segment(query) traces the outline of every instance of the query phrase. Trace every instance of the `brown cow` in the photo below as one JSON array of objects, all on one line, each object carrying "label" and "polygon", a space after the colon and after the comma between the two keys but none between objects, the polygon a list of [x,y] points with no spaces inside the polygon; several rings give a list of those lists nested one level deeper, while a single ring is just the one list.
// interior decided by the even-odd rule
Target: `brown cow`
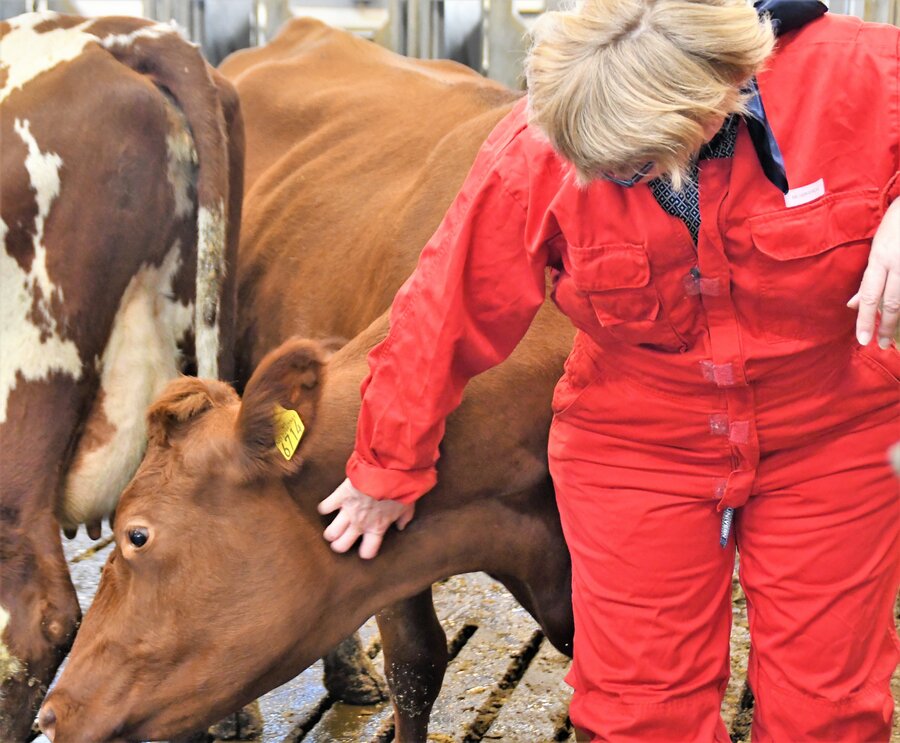
[{"label": "brown cow", "polygon": [[[238,385],[241,389],[264,354],[292,335],[321,338],[352,338],[388,307],[397,289],[412,269],[434,223],[414,207],[421,200],[439,210],[453,198],[478,145],[515,94],[455,63],[403,59],[380,47],[305,18],[289,23],[269,46],[237,52],[222,64],[221,72],[236,85],[242,104],[246,127],[246,199],[239,256],[240,295]],[[350,640],[325,659],[327,690],[344,701],[372,703],[379,692],[371,665],[358,640]],[[295,292],[285,292],[279,267],[288,267]],[[376,128],[385,124],[404,136],[385,139]],[[343,194],[350,179],[360,189],[352,199]],[[386,223],[385,215],[395,215],[397,224]],[[323,283],[322,276],[341,278]],[[334,297],[323,296],[330,286]],[[337,195],[323,200],[323,192]]]},{"label": "brown cow", "polygon": [[135,19],[97,19],[32,14],[0,23],[0,236],[0,316],[3,350],[0,360],[0,634],[0,741],[24,740],[48,685],[71,642],[81,615],[60,546],[59,522],[69,531],[85,522],[94,536],[138,466],[146,445],[145,408],[168,381],[189,368],[208,376],[232,375],[234,280],[223,277],[223,268],[236,252],[241,190],[242,129],[234,88],[207,67],[196,49],[169,27]]},{"label": "brown cow", "polygon": [[[552,390],[573,337],[568,322],[548,306],[510,361],[473,381],[447,429],[437,488],[420,502],[416,518],[402,535],[391,534],[375,562],[332,553],[320,534],[325,524],[314,508],[340,481],[352,444],[366,352],[386,331],[384,308],[457,191],[480,143],[513,101],[514,95],[454,65],[408,61],[319,25],[297,22],[289,31],[301,45],[284,45],[284,60],[250,68],[235,78],[248,124],[248,183],[239,269],[241,359],[247,367],[292,333],[356,336],[324,365],[318,343],[294,340],[261,365],[247,386],[243,407],[229,387],[189,379],[174,384],[151,411],[151,446],[138,474],[123,497],[116,523],[117,544],[65,671],[42,711],[42,725],[57,743],[171,737],[199,727],[293,676],[382,607],[379,618],[400,740],[424,740],[428,716],[447,664],[446,642],[431,605],[430,582],[454,573],[485,569],[503,581],[539,621],[556,647],[569,651],[572,631],[568,563],[547,471],[545,450]],[[271,414],[276,401],[299,410],[308,428],[290,465],[274,449]],[[254,132],[267,123],[282,156],[255,148]],[[243,585],[241,604],[223,605],[220,590]],[[273,99],[249,97],[258,88],[268,88]]]},{"label": "brown cow", "polygon": [[[439,468],[439,486],[421,501],[415,519],[402,534],[390,533],[376,561],[333,553],[320,535],[325,524],[315,507],[340,481],[353,440],[359,383],[366,369],[365,353],[387,330],[385,317],[331,357],[324,369],[314,341],[290,341],[267,358],[246,387],[243,405],[227,384],[188,379],[173,383],[150,411],[151,441],[145,460],[122,499],[116,521],[117,544],[63,674],[41,710],[41,726],[55,743],[164,739],[198,729],[299,673],[375,612],[393,603],[378,616],[396,713],[398,741],[425,740],[428,715],[447,665],[446,641],[429,599],[431,582],[456,573],[485,570],[503,582],[539,622],[553,645],[570,651],[569,565],[544,461],[551,392],[569,342],[565,321],[545,308],[528,337],[509,361],[472,382],[460,409],[450,419]],[[308,430],[290,464],[274,448],[272,415],[276,404],[298,410]],[[244,586],[241,603],[223,604],[221,591]]]},{"label": "brown cow", "polygon": [[238,378],[244,383],[263,356],[290,336],[354,338],[385,310],[402,282],[412,272],[421,249],[458,190],[481,142],[518,95],[454,62],[406,59],[369,42],[308,19],[295,19],[266,47],[238,52],[222,63],[221,72],[234,83],[240,98],[247,132],[244,209],[239,257]]}]

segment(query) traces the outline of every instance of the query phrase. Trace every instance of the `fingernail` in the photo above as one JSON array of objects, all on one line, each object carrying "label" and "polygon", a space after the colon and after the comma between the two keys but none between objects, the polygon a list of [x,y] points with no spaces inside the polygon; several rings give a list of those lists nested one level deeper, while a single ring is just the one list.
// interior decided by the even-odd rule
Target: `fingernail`
[{"label": "fingernail", "polygon": [[865,346],[870,342],[872,338],[872,334],[867,331],[859,331],[857,334],[857,338],[860,345]]},{"label": "fingernail", "polygon": [[887,350],[890,346],[891,342],[891,339],[887,337],[881,337],[878,342],[879,348],[883,350]]}]

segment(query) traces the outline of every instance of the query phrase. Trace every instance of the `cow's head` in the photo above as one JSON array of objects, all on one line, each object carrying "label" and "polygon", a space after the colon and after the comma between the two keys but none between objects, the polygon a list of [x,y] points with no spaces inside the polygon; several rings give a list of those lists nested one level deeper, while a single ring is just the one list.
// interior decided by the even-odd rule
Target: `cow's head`
[{"label": "cow's head", "polygon": [[[265,359],[247,386],[243,401],[224,383],[187,378],[172,382],[148,412],[149,445],[146,457],[122,497],[115,521],[116,547],[105,566],[98,592],[79,632],[67,667],[42,708],[40,723],[55,741],[157,740],[202,727],[291,677],[356,627],[328,627],[322,622],[336,560],[321,537],[322,523],[314,504],[338,482],[326,481],[307,506],[291,497],[287,487],[304,467],[304,454],[320,432],[315,430],[323,367],[321,347],[311,341],[291,341]],[[275,448],[273,416],[278,406],[298,411],[308,430],[298,450],[289,461]],[[303,642],[304,626],[311,642]]]}]

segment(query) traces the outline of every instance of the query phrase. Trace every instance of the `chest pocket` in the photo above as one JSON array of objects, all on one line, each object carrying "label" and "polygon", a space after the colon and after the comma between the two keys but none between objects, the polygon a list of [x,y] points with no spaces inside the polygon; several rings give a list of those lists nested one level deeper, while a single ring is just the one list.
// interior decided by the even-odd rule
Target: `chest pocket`
[{"label": "chest pocket", "polygon": [[872,238],[880,221],[882,211],[877,188],[850,192],[831,195],[809,205],[754,217],[749,220],[750,233],[757,254],[759,289],[756,306],[762,333],[768,342],[812,341],[833,339],[853,332],[856,313],[844,306],[858,289],[867,263]]},{"label": "chest pocket", "polygon": [[579,293],[590,305],[601,328],[621,340],[634,344],[658,346],[667,349],[678,349],[685,345],[662,312],[658,291],[652,280],[650,263],[645,248],[640,244],[618,243],[598,246],[583,247],[567,246],[567,252],[572,280]]}]

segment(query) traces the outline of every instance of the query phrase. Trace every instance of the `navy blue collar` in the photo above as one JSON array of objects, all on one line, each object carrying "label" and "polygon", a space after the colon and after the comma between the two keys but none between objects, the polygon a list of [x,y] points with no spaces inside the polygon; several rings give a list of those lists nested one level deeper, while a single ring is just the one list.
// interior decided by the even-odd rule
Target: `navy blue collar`
[{"label": "navy blue collar", "polygon": [[828,12],[827,6],[818,0],[756,0],[754,6],[759,15],[768,14],[772,20],[775,34],[780,35],[797,29]]}]

